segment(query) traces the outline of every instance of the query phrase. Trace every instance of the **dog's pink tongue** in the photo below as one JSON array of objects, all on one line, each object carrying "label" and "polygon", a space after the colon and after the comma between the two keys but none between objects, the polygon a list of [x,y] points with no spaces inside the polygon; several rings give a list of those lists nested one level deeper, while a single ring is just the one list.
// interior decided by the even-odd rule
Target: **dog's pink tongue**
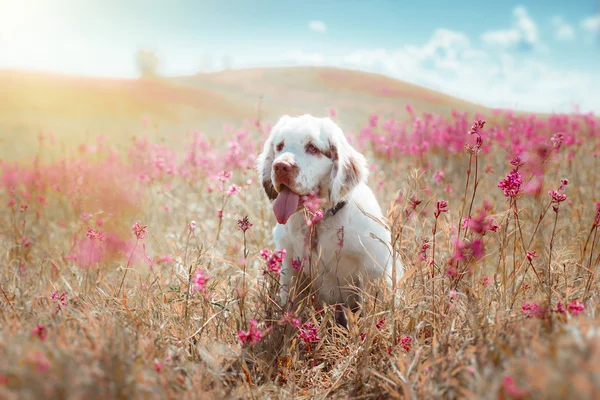
[{"label": "dog's pink tongue", "polygon": [[274,206],[274,213],[278,222],[281,224],[285,224],[291,215],[295,213],[297,209],[299,202],[299,196],[286,187],[279,193],[275,201]]}]

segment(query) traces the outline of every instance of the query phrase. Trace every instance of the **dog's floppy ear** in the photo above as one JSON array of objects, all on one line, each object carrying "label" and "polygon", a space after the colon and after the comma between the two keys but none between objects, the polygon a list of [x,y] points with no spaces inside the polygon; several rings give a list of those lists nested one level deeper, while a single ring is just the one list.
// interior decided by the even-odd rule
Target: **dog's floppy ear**
[{"label": "dog's floppy ear", "polygon": [[272,183],[271,174],[272,165],[274,158],[273,137],[285,122],[291,118],[290,116],[284,114],[273,127],[269,136],[265,142],[262,153],[258,157],[256,163],[256,168],[265,191],[269,199],[273,200],[277,198],[278,194]]},{"label": "dog's floppy ear", "polygon": [[328,186],[329,190],[329,200],[331,204],[336,204],[361,182],[366,182],[368,177],[368,169],[367,162],[364,156],[352,147],[348,142],[341,128],[329,118],[324,118],[323,127],[328,133],[329,141],[329,149],[333,163]]}]

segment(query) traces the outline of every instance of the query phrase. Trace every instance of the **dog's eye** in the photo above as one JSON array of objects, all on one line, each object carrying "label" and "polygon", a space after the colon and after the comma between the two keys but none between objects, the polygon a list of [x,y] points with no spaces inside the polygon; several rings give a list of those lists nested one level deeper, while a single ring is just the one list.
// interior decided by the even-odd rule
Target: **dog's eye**
[{"label": "dog's eye", "polygon": [[319,149],[312,144],[309,144],[306,148],[306,152],[313,155],[319,153]]},{"label": "dog's eye", "polygon": [[285,143],[281,142],[276,146],[276,150],[279,152],[283,150],[284,144]]}]

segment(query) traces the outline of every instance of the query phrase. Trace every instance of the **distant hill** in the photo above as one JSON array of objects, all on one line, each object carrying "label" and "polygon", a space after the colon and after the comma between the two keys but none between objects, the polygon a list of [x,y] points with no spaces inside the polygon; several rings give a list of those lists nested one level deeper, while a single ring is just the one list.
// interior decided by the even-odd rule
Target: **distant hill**
[{"label": "distant hill", "polygon": [[[66,142],[92,140],[100,133],[116,143],[144,133],[164,138],[177,144],[189,129],[199,130],[217,138],[225,122],[237,126],[244,120],[257,118],[260,96],[262,105],[261,119],[271,122],[283,113],[294,114],[310,113],[325,116],[330,106],[337,109],[339,122],[348,129],[358,129],[372,112],[386,117],[406,118],[405,104],[411,104],[416,111],[449,114],[452,109],[467,111],[487,111],[483,107],[428,89],[377,74],[332,68],[309,67],[243,69],[162,79],[118,79],[79,77],[46,73],[9,70],[0,71],[0,157],[7,159],[17,159],[35,149],[37,135],[41,132],[52,131],[58,139]],[[149,121],[149,128],[142,129],[143,120]]]}]

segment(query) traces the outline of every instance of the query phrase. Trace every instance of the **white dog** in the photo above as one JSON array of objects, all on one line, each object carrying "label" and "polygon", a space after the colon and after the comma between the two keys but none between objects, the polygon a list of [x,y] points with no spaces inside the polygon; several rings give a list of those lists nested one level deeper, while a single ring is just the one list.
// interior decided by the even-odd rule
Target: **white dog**
[{"label": "white dog", "polygon": [[[317,118],[310,115],[292,117],[282,116],[273,128],[257,161],[257,168],[265,190],[270,199],[275,200],[273,209],[278,223],[273,232],[276,248],[286,250],[280,278],[281,289],[280,295],[283,305],[288,302],[288,293],[297,281],[310,281],[319,301],[349,307],[355,311],[361,299],[356,288],[364,290],[366,284],[373,283],[384,276],[390,284],[393,264],[390,243],[390,232],[385,228],[381,209],[372,191],[367,185],[368,168],[365,157],[349,144],[340,127],[329,118]],[[303,203],[311,192],[321,200],[324,218],[314,225],[312,240],[308,240],[311,229]],[[397,279],[402,276],[401,268],[397,268]],[[337,314],[345,326],[345,316]],[[300,270],[304,274],[303,279],[297,279]],[[359,205],[370,217],[360,211]]]}]

